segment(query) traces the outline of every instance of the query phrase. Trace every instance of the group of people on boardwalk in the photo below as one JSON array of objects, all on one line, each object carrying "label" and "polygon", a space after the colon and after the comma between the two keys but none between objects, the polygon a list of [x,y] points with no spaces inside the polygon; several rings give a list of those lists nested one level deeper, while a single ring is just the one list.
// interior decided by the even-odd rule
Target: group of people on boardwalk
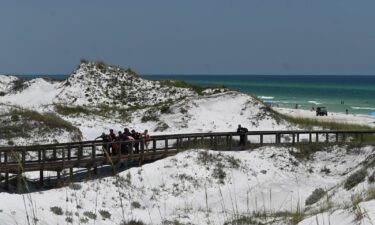
[{"label": "group of people on boardwalk", "polygon": [[115,134],[113,129],[109,129],[109,135],[104,132],[98,137],[94,140],[102,139],[103,143],[103,148],[108,154],[113,155],[118,155],[121,151],[121,154],[129,154],[129,150],[135,149],[133,153],[138,154],[140,150],[140,145],[144,140],[144,146],[147,151],[150,141],[150,136],[147,129],[143,133],[137,132],[134,129],[130,131],[128,128],[124,128],[124,131],[118,131],[117,135]]}]

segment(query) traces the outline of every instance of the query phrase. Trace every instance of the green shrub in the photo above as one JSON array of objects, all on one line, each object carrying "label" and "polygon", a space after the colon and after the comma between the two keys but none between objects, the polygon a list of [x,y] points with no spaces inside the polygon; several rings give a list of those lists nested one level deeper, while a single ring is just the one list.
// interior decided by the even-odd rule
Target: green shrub
[{"label": "green shrub", "polygon": [[214,169],[212,174],[214,178],[218,179],[219,181],[219,183],[223,184],[225,183],[224,180],[226,176],[226,172],[223,169],[224,165],[220,163],[217,163]]},{"label": "green shrub", "polygon": [[87,64],[88,62],[88,60],[84,59],[83,57],[81,60],[80,58],[80,63],[83,64]]},{"label": "green shrub", "polygon": [[375,172],[373,172],[368,178],[368,182],[370,183],[374,183],[375,179]]},{"label": "green shrub", "polygon": [[375,199],[375,187],[370,187],[366,192],[366,198],[367,202],[369,200]]},{"label": "green shrub", "polygon": [[25,85],[26,79],[22,78],[19,78],[17,79],[12,82],[13,86],[12,87],[12,91],[16,92],[21,91],[26,88],[26,83]]},{"label": "green shrub", "polygon": [[185,114],[189,111],[188,110],[184,108],[180,108],[180,112],[183,114]]},{"label": "green shrub", "polygon": [[133,219],[125,222],[124,220],[121,224],[119,225],[147,225],[143,222],[138,220]]},{"label": "green shrub", "polygon": [[225,156],[225,158],[229,165],[229,169],[230,168],[238,169],[240,167],[241,161],[232,156]]},{"label": "green shrub", "polygon": [[318,188],[314,190],[310,196],[306,199],[305,204],[306,205],[311,205],[319,201],[326,193],[322,188]]},{"label": "green shrub", "polygon": [[91,113],[88,109],[81,106],[72,107],[63,105],[55,105],[54,108],[56,112],[62,115],[69,116],[67,115],[78,114],[83,114],[87,115]]},{"label": "green shrub", "polygon": [[108,219],[110,219],[111,215],[111,213],[109,211],[105,210],[99,210],[99,214],[102,216],[103,220]]},{"label": "green shrub", "polygon": [[367,175],[367,171],[366,169],[362,169],[358,171],[349,176],[346,180],[344,186],[345,189],[349,190],[354,187],[358,184],[364,180]]},{"label": "green shrub", "polygon": [[134,200],[131,204],[132,207],[135,208],[140,208],[141,206],[141,204],[139,202],[135,201]]},{"label": "green shrub", "polygon": [[160,112],[163,114],[170,113],[170,107],[168,105],[164,105],[160,108]]},{"label": "green shrub", "polygon": [[241,216],[240,218],[232,220],[232,221],[225,222],[224,225],[263,225],[265,224],[257,221],[251,217],[245,216]]},{"label": "green shrub", "polygon": [[66,217],[65,221],[69,223],[73,223],[73,218],[71,217]]},{"label": "green shrub", "polygon": [[89,219],[85,217],[84,218],[80,218],[80,223],[81,223],[85,224],[89,222]]},{"label": "green shrub", "polygon": [[107,65],[102,61],[96,61],[95,64],[97,68],[103,72],[105,72],[107,68]]},{"label": "green shrub", "polygon": [[141,118],[141,122],[145,123],[143,122],[154,121],[159,121],[159,117],[158,119],[157,115],[153,114],[146,114]]},{"label": "green shrub", "polygon": [[70,189],[74,190],[78,190],[82,189],[82,185],[77,183],[71,183],[69,186]]},{"label": "green shrub", "polygon": [[15,114],[14,114],[12,115],[11,116],[11,121],[16,122],[20,120],[19,115]]},{"label": "green shrub", "polygon": [[168,129],[169,127],[169,125],[164,122],[159,122],[154,130],[155,131],[164,131]]},{"label": "green shrub", "polygon": [[98,216],[94,213],[89,211],[86,211],[82,214],[85,216],[91,219],[95,220],[97,217]]},{"label": "green shrub", "polygon": [[54,206],[49,209],[56,215],[63,215],[63,211],[61,207],[55,206]]},{"label": "green shrub", "polygon": [[166,86],[173,87],[184,88],[188,88],[192,90],[198,94],[200,95],[204,94],[202,92],[207,88],[204,88],[200,86],[190,84],[184,81],[178,80],[163,80],[159,82],[161,83],[159,84]]},{"label": "green shrub", "polygon": [[7,144],[10,145],[14,145],[15,144],[13,140],[8,140]]}]

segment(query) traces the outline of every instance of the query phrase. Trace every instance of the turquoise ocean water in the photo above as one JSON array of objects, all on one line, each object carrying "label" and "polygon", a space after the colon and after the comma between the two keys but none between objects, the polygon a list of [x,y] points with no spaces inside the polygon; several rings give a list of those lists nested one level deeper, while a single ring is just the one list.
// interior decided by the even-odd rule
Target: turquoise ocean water
[{"label": "turquoise ocean water", "polygon": [[183,80],[189,83],[204,86],[216,85],[218,86],[223,85],[258,97],[266,101],[271,101],[281,107],[295,108],[296,103],[301,109],[310,109],[319,106],[326,106],[328,111],[341,112],[345,112],[347,108],[350,114],[368,114],[375,111],[375,76],[347,76],[329,75],[325,76],[321,75],[180,75],[176,76],[156,75],[151,76],[146,76],[150,79],[174,79]]},{"label": "turquoise ocean water", "polygon": [[[178,80],[182,80],[192,84],[203,86],[224,86],[259,97],[265,101],[270,101],[282,107],[294,108],[296,104],[303,109],[310,109],[317,106],[326,106],[329,111],[345,113],[347,108],[350,114],[368,114],[375,111],[375,76],[365,76],[313,75],[144,75],[145,78],[155,80],[164,80],[169,79]],[[66,75],[54,75],[52,76],[41,76],[62,80],[66,78]],[[39,76],[22,76],[29,78],[41,77]]]}]

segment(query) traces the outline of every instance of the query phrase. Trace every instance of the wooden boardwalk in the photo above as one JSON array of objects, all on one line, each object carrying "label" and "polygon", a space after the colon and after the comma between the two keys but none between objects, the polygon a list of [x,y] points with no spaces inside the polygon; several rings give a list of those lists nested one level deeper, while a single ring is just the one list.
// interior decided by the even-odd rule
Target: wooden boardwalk
[{"label": "wooden boardwalk", "polygon": [[[74,168],[84,168],[96,174],[99,166],[108,165],[115,167],[122,163],[126,163],[130,162],[137,165],[141,165],[145,161],[155,160],[174,155],[183,150],[194,148],[203,148],[226,150],[240,150],[245,148],[266,145],[278,145],[311,144],[315,143],[324,144],[347,143],[347,142],[364,143],[368,142],[369,138],[375,140],[375,130],[363,131],[353,131],[301,130],[295,130],[291,131],[254,131],[244,134],[246,139],[246,146],[239,148],[238,143],[240,134],[232,132],[202,133],[177,134],[152,136],[147,148],[143,139],[135,142],[116,142],[117,145],[122,144],[124,152],[118,151],[117,154],[111,154],[105,150],[110,148],[111,143],[104,143],[101,141],[91,141],[68,143],[28,146],[0,147],[0,169],[1,181],[6,189],[8,189],[10,176],[16,176],[18,187],[21,182],[21,177],[24,172],[39,171],[39,181],[41,187],[44,183],[44,171],[56,171],[58,181],[61,177],[61,171],[68,171],[69,176],[72,177]],[[139,151],[133,146],[139,144]]]}]

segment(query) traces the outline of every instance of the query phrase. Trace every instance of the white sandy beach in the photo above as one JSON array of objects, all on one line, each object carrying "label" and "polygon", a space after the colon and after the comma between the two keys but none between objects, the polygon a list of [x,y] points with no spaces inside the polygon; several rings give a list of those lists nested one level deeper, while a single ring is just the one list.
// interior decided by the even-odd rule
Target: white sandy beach
[{"label": "white sandy beach", "polygon": [[298,117],[303,118],[307,118],[319,120],[324,121],[342,123],[354,124],[365,125],[373,127],[375,127],[375,116],[366,115],[358,114],[346,114],[342,113],[328,112],[328,116],[316,116],[316,115],[315,111],[300,109],[283,108],[279,108],[275,107],[274,110],[282,114],[298,118]]}]

